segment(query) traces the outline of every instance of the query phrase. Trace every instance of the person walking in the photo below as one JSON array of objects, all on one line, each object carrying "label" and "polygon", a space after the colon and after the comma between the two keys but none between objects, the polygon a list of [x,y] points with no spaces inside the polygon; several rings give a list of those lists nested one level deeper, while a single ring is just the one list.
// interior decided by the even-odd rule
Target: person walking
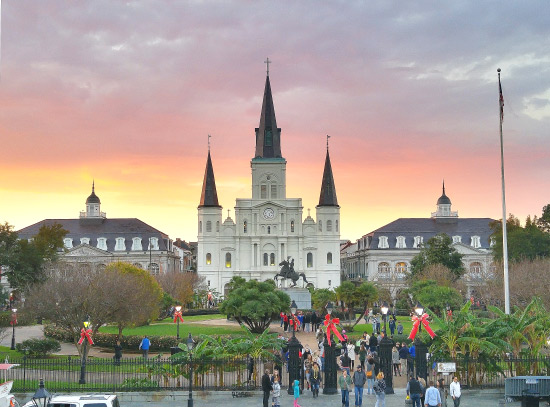
[{"label": "person walking", "polygon": [[441,406],[443,407],[447,407],[447,394],[444,383],[444,379],[438,379],[438,384],[437,388],[440,394],[441,402]]},{"label": "person walking", "polygon": [[365,366],[365,362],[367,354],[367,351],[364,344],[362,343],[360,346],[359,355],[359,359],[360,365],[364,372]]},{"label": "person walking", "polygon": [[425,392],[427,388],[427,384],[425,379],[422,377],[418,377],[418,381],[420,382],[422,389],[421,401],[421,405],[424,406],[425,400]]},{"label": "person walking", "polygon": [[278,375],[274,375],[274,381],[272,387],[273,387],[272,406],[275,407],[280,407],[281,388]]},{"label": "person walking", "polygon": [[393,338],[393,336],[395,332],[396,325],[395,324],[395,320],[392,318],[390,318],[388,326],[389,326],[390,334]]},{"label": "person walking", "polygon": [[342,372],[342,376],[340,376],[338,381],[340,386],[341,391],[342,407],[349,407],[349,392],[352,386],[352,380],[350,376],[348,374],[347,370],[343,370]]},{"label": "person walking", "polygon": [[263,407],[268,407],[268,404],[270,393],[273,389],[269,375],[269,371],[270,370],[266,369],[262,378],[261,382],[263,394]]},{"label": "person walking", "polygon": [[115,345],[114,348],[114,363],[116,366],[120,366],[120,361],[122,357],[122,347],[120,341],[121,340],[117,340]]},{"label": "person walking", "polygon": [[354,369],[355,361],[356,357],[355,350],[355,344],[351,343],[348,343],[347,347],[348,355],[350,359],[350,368],[352,372]]},{"label": "person walking", "polygon": [[308,390],[310,387],[310,381],[311,371],[313,364],[313,358],[311,354],[310,353],[304,361],[304,369],[305,377],[307,388]]},{"label": "person walking", "polygon": [[392,350],[392,357],[393,371],[393,375],[396,376],[398,375],[401,376],[400,365],[400,360],[399,353],[396,347],[394,346]]},{"label": "person walking", "polygon": [[376,402],[375,407],[385,407],[385,396],[386,384],[384,378],[384,374],[383,372],[379,372],[377,376],[377,379],[374,385],[374,389],[376,396]]},{"label": "person walking", "polygon": [[343,370],[347,370],[348,375],[350,374],[350,370],[351,360],[347,352],[347,348],[344,348],[345,350],[344,354],[340,357],[341,369]]},{"label": "person walking", "polygon": [[293,384],[294,394],[294,407],[301,407],[298,403],[298,399],[300,396],[300,385],[299,380],[294,380],[294,386]]},{"label": "person walking", "polygon": [[407,366],[407,361],[409,353],[409,350],[405,342],[403,342],[401,347],[399,350],[399,354],[400,362],[401,374],[405,368],[405,371]]},{"label": "person walking", "polygon": [[402,325],[401,321],[398,321],[397,326],[397,334],[399,335],[403,335],[404,329],[403,325]]},{"label": "person walking", "polygon": [[369,347],[371,352],[375,352],[377,350],[378,344],[378,340],[376,336],[376,334],[374,334],[370,336],[369,341]]},{"label": "person walking", "polygon": [[247,367],[248,375],[247,384],[250,384],[254,368],[254,359],[250,356],[252,355],[248,355],[247,362]]},{"label": "person walking", "polygon": [[319,393],[319,388],[322,380],[321,376],[321,372],[318,363],[314,363],[311,372],[310,376],[311,388],[313,394],[313,398],[314,398],[318,397]]},{"label": "person walking", "polygon": [[409,396],[412,402],[412,407],[421,407],[421,396],[423,391],[422,387],[420,383],[414,376],[410,376],[410,380],[407,384],[406,391],[407,396]]},{"label": "person walking", "polygon": [[147,336],[144,336],[139,346],[139,349],[142,350],[143,356],[144,359],[147,360],[150,347],[150,341]]},{"label": "person walking", "polygon": [[375,376],[375,364],[374,360],[371,356],[367,361],[366,367],[367,389],[367,394],[371,394],[372,391],[373,393],[373,388]]},{"label": "person walking", "polygon": [[362,402],[363,390],[365,384],[367,380],[367,378],[361,366],[358,366],[356,371],[354,372],[353,379],[354,388],[355,396],[355,406],[358,407],[362,406]]},{"label": "person walking", "polygon": [[449,392],[453,400],[454,406],[455,407],[459,407],[460,405],[461,393],[461,387],[457,377],[456,376],[453,378],[453,382],[450,385],[450,390]]},{"label": "person walking", "polygon": [[441,399],[439,390],[434,387],[434,382],[430,380],[429,384],[429,388],[426,390],[425,395],[425,406],[428,407],[441,407]]}]

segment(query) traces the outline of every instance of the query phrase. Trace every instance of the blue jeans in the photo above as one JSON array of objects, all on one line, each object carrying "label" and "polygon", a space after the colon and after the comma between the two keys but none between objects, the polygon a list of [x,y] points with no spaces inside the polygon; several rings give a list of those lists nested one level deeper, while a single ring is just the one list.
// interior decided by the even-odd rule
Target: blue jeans
[{"label": "blue jeans", "polygon": [[355,406],[360,406],[362,405],[363,387],[364,386],[355,386]]},{"label": "blue jeans", "polygon": [[375,407],[385,407],[385,392],[379,392],[381,393],[376,393],[376,402]]},{"label": "blue jeans", "polygon": [[421,395],[419,394],[410,394],[410,398],[412,401],[412,407],[422,407],[421,404]]},{"label": "blue jeans", "polygon": [[367,393],[369,394],[373,393],[373,389],[374,379],[367,379]]},{"label": "blue jeans", "polygon": [[349,390],[343,390],[342,388],[341,392],[342,400],[342,405],[346,406],[344,407],[349,407]]}]

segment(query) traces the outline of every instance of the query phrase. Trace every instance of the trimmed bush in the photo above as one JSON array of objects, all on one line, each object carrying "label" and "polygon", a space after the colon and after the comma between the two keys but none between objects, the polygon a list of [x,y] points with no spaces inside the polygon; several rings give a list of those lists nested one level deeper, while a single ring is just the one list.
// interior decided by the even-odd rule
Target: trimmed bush
[{"label": "trimmed bush", "polygon": [[17,344],[16,347],[17,351],[27,354],[32,357],[43,357],[55,352],[59,352],[61,349],[60,343],[56,340],[51,338],[44,339],[29,339]]},{"label": "trimmed bush", "polygon": [[[25,326],[34,324],[36,322],[28,313],[22,312],[17,312],[17,326]],[[10,322],[12,319],[12,315],[11,311],[2,311],[0,314],[0,327],[11,327]]]}]

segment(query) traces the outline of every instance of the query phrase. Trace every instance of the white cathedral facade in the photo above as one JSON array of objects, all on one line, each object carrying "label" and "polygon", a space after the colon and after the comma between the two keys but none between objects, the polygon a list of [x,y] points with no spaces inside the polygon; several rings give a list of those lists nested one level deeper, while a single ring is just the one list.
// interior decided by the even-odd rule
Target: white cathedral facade
[{"label": "white cathedral facade", "polygon": [[[227,283],[235,276],[262,281],[273,279],[281,269],[280,263],[286,260],[293,264],[296,273],[305,275],[307,283],[301,277],[297,282],[297,287],[311,284],[317,288],[337,287],[340,283],[340,208],[338,204],[328,149],[326,156],[319,203],[316,207],[316,221],[309,215],[303,219],[302,198],[288,198],[286,194],[286,161],[281,152],[281,129],[277,127],[269,77],[267,75],[259,127],[255,129],[255,154],[251,161],[252,177],[251,198],[236,198],[235,219],[228,217],[222,221],[222,208],[218,202],[212,161],[209,150],[198,212],[198,239],[197,266],[198,274],[204,277],[209,286],[224,295]],[[278,285],[285,288],[291,285],[292,281],[278,279]]]}]

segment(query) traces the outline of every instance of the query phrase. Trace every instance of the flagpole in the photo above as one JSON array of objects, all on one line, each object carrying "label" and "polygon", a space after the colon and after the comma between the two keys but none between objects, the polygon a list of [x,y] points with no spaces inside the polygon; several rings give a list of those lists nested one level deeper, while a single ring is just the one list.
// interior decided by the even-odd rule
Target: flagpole
[{"label": "flagpole", "polygon": [[502,222],[503,244],[503,255],[504,277],[504,287],[505,309],[505,314],[510,314],[510,302],[509,279],[508,258],[507,235],[507,218],[505,196],[505,185],[504,166],[503,143],[503,109],[504,103],[500,78],[501,68],[496,69],[498,73],[499,91],[499,104],[500,126],[500,141],[501,163],[502,198]]}]

